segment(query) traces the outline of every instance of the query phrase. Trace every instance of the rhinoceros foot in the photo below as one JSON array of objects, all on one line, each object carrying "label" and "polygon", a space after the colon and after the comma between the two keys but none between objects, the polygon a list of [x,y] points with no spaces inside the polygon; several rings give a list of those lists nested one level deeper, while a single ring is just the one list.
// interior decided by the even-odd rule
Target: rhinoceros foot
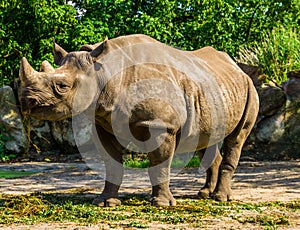
[{"label": "rhinoceros foot", "polygon": [[226,201],[230,201],[232,200],[231,193],[229,192],[222,191],[218,191],[213,193],[211,198],[217,201],[226,202]]},{"label": "rhinoceros foot", "polygon": [[112,207],[119,206],[121,205],[121,201],[117,198],[108,198],[106,199],[100,196],[98,197],[93,200],[93,204],[98,206],[101,207]]},{"label": "rhinoceros foot", "polygon": [[176,201],[173,197],[172,194],[171,196],[166,196],[168,197],[163,196],[157,197],[152,197],[150,200],[151,204],[154,206],[174,206],[176,205]]},{"label": "rhinoceros foot", "polygon": [[206,199],[210,198],[212,193],[209,188],[202,188],[198,193],[199,198],[202,199]]}]

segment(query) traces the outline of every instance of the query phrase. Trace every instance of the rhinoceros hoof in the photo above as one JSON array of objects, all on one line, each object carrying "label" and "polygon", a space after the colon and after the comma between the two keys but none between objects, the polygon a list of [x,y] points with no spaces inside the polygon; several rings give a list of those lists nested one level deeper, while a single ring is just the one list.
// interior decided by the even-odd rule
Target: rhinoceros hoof
[{"label": "rhinoceros hoof", "polygon": [[214,193],[212,195],[212,199],[216,200],[217,201],[225,202],[227,201],[231,201],[232,199],[230,194],[219,192]]},{"label": "rhinoceros hoof", "polygon": [[172,198],[156,197],[152,197],[150,200],[150,201],[153,206],[174,206],[176,205],[176,201],[172,196]]},{"label": "rhinoceros hoof", "polygon": [[93,204],[98,206],[101,207],[112,207],[119,206],[121,205],[121,201],[119,199],[115,198],[109,198],[105,199],[100,196],[98,197],[93,200]]},{"label": "rhinoceros hoof", "polygon": [[211,197],[211,193],[208,188],[202,188],[198,193],[199,198],[202,199],[207,199]]}]

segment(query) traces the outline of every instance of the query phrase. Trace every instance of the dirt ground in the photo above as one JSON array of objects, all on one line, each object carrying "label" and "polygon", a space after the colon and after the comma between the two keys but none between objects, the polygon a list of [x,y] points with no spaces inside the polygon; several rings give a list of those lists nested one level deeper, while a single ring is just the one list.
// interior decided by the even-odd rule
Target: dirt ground
[{"label": "dirt ground", "polygon": [[[0,179],[0,193],[13,194],[25,194],[35,192],[40,192],[53,191],[57,192],[72,189],[79,189],[82,191],[87,191],[89,195],[97,194],[101,192],[104,184],[105,170],[103,165],[99,165],[99,170],[96,172],[92,170],[84,163],[53,163],[29,162],[27,163],[0,164],[0,170],[21,170],[34,172],[38,172],[38,174],[21,178],[9,179]],[[242,161],[238,167],[234,177],[232,186],[234,199],[245,202],[286,201],[300,199],[300,161],[260,162],[250,162]],[[173,169],[171,179],[171,189],[175,197],[189,196],[194,197],[204,183],[205,175],[197,169],[185,169],[180,171]],[[120,191],[121,196],[128,193],[147,194],[151,193],[149,178],[145,169],[126,169],[125,174],[124,181]],[[34,226],[1,226],[0,229],[95,229],[106,228],[98,225],[85,227],[70,223],[62,223],[53,225],[41,224]],[[232,226],[232,229],[264,229],[250,226],[241,226],[237,223],[227,223],[228,220],[221,220],[211,219],[211,229],[230,229],[226,226]],[[298,211],[296,218],[296,222],[293,226],[280,229],[300,229],[300,215]],[[173,226],[156,226],[152,229],[174,229]]]}]

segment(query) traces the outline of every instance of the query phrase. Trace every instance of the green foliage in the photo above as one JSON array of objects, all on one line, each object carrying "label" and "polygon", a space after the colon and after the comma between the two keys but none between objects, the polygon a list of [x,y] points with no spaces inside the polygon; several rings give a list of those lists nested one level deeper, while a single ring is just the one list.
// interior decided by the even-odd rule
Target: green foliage
[{"label": "green foliage", "polygon": [[128,34],[143,33],[152,36],[160,41],[179,48],[189,50],[197,49],[207,45],[211,45],[218,49],[228,52],[231,56],[235,56],[240,46],[245,44],[250,45],[257,41],[262,33],[270,31],[279,25],[298,25],[300,17],[299,0],[249,0],[241,1],[233,0],[229,1],[221,0],[212,1],[170,0],[163,1],[153,0],[74,0],[72,5],[68,4],[63,0],[14,0],[8,1],[0,0],[0,86],[4,84],[11,84],[18,75],[19,63],[22,56],[26,57],[37,70],[42,60],[46,59],[52,62],[52,37],[67,50],[75,50],[85,43],[95,43],[103,40],[106,35],[110,38]]},{"label": "green foliage", "polygon": [[199,167],[200,165],[200,161],[199,157],[194,156],[194,157],[184,166],[188,168],[195,167]]},{"label": "green foliage", "polygon": [[126,34],[139,33],[143,33],[151,36],[162,42],[184,49],[191,50],[200,48],[207,45],[210,45],[234,55],[241,44],[254,42],[262,31],[268,31],[278,24],[287,23],[295,23],[299,17],[299,5],[297,0],[281,0],[269,1],[253,0],[239,1],[235,0],[229,1],[220,0],[212,1],[196,1],[186,0],[176,1],[172,0],[162,1],[145,1],[137,0],[133,1],[117,0],[97,1],[99,0],[84,0],[82,1],[74,1],[79,9],[86,9],[86,12],[81,21],[89,25],[94,25],[95,32],[106,35],[110,38]]},{"label": "green foliage", "polygon": [[268,77],[268,80],[272,80],[280,84],[287,80],[287,73],[293,70],[300,70],[300,41],[299,30],[294,27],[278,27],[267,33],[263,33],[260,42],[256,42],[255,45],[249,47],[245,47],[241,49],[242,59],[249,64],[258,65],[263,68],[264,72]]},{"label": "green foliage", "polygon": [[185,168],[183,167],[188,168],[199,167],[200,165],[200,161],[198,157],[197,156],[193,156],[189,161],[184,160],[179,157],[176,157],[176,154],[172,161],[171,166],[171,168]]},{"label": "green foliage", "polygon": [[61,0],[15,0],[7,1],[1,0],[0,5],[0,55],[1,59],[0,66],[0,85],[12,83],[18,76],[18,72],[20,59],[24,56],[28,59],[35,68],[38,68],[40,62],[44,59],[52,60],[52,37],[59,41],[67,47],[72,38],[72,31],[78,22],[75,17],[76,11],[72,6],[64,4],[65,1]]}]

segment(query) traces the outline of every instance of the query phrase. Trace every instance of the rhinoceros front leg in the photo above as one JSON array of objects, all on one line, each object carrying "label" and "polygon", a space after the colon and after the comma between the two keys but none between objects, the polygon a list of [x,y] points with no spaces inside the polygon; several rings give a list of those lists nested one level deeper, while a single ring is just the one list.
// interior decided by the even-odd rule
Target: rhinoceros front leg
[{"label": "rhinoceros front leg", "polygon": [[[219,149],[217,145],[212,145],[214,146],[209,147],[204,151],[200,153],[199,152],[199,156],[200,160],[204,159],[201,163],[203,167],[207,168],[206,173],[206,180],[205,184],[200,190],[198,194],[200,198],[206,199],[211,197],[213,192],[214,192],[218,179],[219,169],[222,159]],[[209,155],[208,157],[203,159],[204,154]]]},{"label": "rhinoceros front leg", "polygon": [[100,196],[93,200],[93,204],[98,205],[96,206],[112,207],[121,205],[121,201],[118,198],[118,191],[122,182],[123,178],[124,170],[122,163],[122,152],[123,148],[116,139],[113,135],[107,132],[102,128],[97,126],[97,130],[99,138],[102,144],[106,151],[106,153],[102,153],[103,155],[103,159],[105,164],[106,172],[106,177],[104,189]]},{"label": "rhinoceros front leg", "polygon": [[175,206],[176,202],[173,196],[170,191],[169,187],[170,177],[170,169],[172,158],[174,154],[176,143],[176,139],[175,135],[167,133],[169,134],[162,134],[157,137],[157,139],[165,138],[163,143],[155,150],[149,153],[150,165],[148,171],[152,187],[151,203],[155,206]]}]

